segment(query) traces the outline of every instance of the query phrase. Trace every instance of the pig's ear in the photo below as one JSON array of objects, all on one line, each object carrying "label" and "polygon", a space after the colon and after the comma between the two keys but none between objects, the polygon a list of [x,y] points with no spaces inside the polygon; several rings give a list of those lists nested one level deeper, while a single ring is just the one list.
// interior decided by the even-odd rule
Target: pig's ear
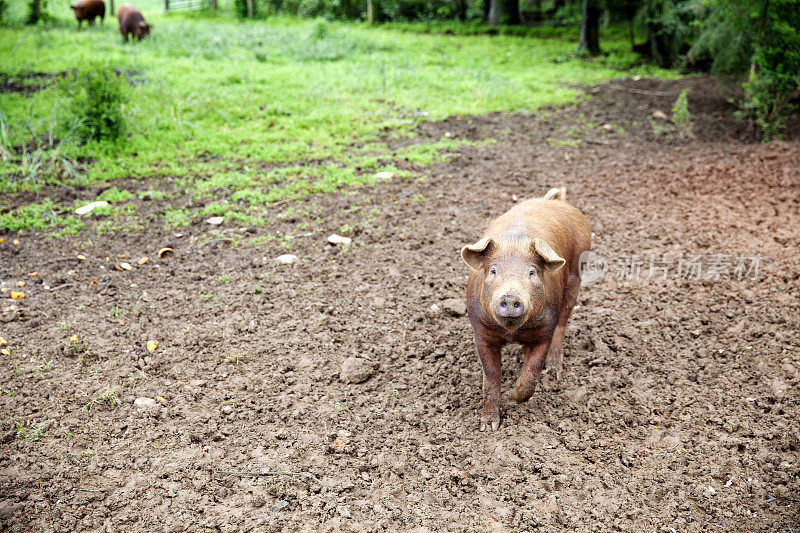
[{"label": "pig's ear", "polygon": [[566,263],[565,259],[561,257],[544,241],[542,239],[536,238],[533,245],[534,251],[542,257],[544,261],[544,269],[550,272],[554,272],[561,268]]},{"label": "pig's ear", "polygon": [[461,250],[461,256],[464,262],[473,269],[479,269],[483,259],[491,247],[492,241],[489,237],[485,237],[473,244],[464,246]]}]

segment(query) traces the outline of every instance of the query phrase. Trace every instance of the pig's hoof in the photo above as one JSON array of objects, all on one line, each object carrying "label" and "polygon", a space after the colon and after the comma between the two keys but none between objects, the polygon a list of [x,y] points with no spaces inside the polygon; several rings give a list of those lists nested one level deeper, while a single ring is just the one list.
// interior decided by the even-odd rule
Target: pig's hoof
[{"label": "pig's hoof", "polygon": [[498,430],[500,422],[499,408],[493,412],[489,414],[482,415],[481,420],[480,431],[486,431],[487,427],[491,427],[492,431]]},{"label": "pig's hoof", "polygon": [[551,350],[548,354],[545,364],[545,372],[549,374],[553,373],[556,381],[560,381],[560,377],[562,370],[563,351]]},{"label": "pig's hoof", "polygon": [[544,370],[544,374],[552,375],[550,374],[552,374],[556,381],[560,381],[561,370],[562,369],[557,367],[555,368],[547,368]]},{"label": "pig's hoof", "polygon": [[509,393],[509,399],[514,402],[520,404],[525,402],[530,399],[533,393],[520,393],[516,388]]},{"label": "pig's hoof", "polygon": [[499,419],[494,419],[490,421],[486,420],[482,420],[481,422],[480,431],[484,432],[487,428],[490,424],[492,431],[497,431],[499,427]]}]

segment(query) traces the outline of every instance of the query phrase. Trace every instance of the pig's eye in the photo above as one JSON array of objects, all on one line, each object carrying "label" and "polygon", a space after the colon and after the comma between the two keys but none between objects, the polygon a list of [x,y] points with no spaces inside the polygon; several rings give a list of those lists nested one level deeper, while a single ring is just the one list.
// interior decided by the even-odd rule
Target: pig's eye
[{"label": "pig's eye", "polygon": [[536,275],[536,271],[535,269],[531,269],[529,273],[529,277],[534,277]]},{"label": "pig's eye", "polygon": [[490,274],[495,275],[496,275],[496,268],[494,267],[493,266],[490,270]]}]

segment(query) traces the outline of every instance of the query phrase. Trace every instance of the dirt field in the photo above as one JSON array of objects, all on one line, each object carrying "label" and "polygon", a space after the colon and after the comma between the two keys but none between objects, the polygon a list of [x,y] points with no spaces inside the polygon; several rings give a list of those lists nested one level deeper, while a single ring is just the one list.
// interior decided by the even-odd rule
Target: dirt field
[{"label": "dirt field", "polygon": [[[291,244],[301,264],[277,267],[268,260],[287,251],[275,242],[257,248],[246,241],[266,231],[200,224],[176,233],[120,234],[56,240],[9,233],[0,247],[0,278],[7,289],[27,280],[25,300],[1,300],[0,333],[13,353],[2,357],[0,460],[0,523],[10,531],[343,530],[492,531],[560,528],[583,531],[800,531],[800,277],[800,149],[794,124],[787,142],[756,145],[744,125],[728,118],[732,109],[705,78],[673,82],[629,81],[597,88],[594,99],[535,116],[503,115],[453,119],[424,127],[421,137],[496,138],[497,144],[462,152],[449,162],[425,169],[426,181],[396,181],[303,202],[295,215],[275,217],[275,229],[300,235]],[[504,405],[502,427],[495,433],[478,432],[482,376],[467,320],[448,299],[463,300],[467,271],[457,249],[477,239],[486,223],[520,199],[565,184],[569,200],[586,212],[595,234],[594,250],[609,264],[605,279],[584,286],[566,334],[564,372],[559,383],[548,375],[528,405]],[[656,108],[667,112],[682,87],[688,87],[696,138],[687,141],[655,135],[648,119]],[[339,367],[351,355],[366,359],[366,382],[342,383]],[[504,352],[504,394],[520,369],[519,348]],[[345,251],[326,245],[326,237],[347,223],[354,243]],[[647,280],[651,256],[670,268]],[[320,215],[321,221],[302,231],[296,225]],[[155,258],[162,245],[174,248],[176,254]],[[122,260],[134,264],[132,272],[113,269]],[[164,208],[142,201],[142,214]],[[82,190],[78,196],[94,199],[97,190]]]}]

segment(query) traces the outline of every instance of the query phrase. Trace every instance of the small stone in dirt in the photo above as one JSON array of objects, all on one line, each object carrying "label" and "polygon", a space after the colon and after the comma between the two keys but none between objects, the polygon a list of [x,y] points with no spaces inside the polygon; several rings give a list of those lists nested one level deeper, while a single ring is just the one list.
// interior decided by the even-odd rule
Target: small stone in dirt
[{"label": "small stone in dirt", "polygon": [[447,299],[441,302],[441,308],[450,315],[456,317],[461,317],[466,315],[467,310],[465,302],[461,299],[451,298],[452,299]]},{"label": "small stone in dirt", "polygon": [[656,110],[652,112],[652,117],[656,119],[663,120],[668,120],[668,116],[662,111],[660,110]]},{"label": "small stone in dirt", "polygon": [[273,259],[274,262],[280,265],[292,265],[298,262],[300,260],[297,256],[290,254],[285,254],[278,256]]},{"label": "small stone in dirt", "polygon": [[386,180],[386,181],[390,180],[394,178],[395,174],[394,172],[384,171],[375,174],[374,177],[375,180]]},{"label": "small stone in dirt", "polygon": [[340,371],[340,380],[345,383],[354,384],[361,383],[367,380],[374,373],[375,369],[374,363],[366,359],[355,357],[349,357],[342,363]]},{"label": "small stone in dirt", "polygon": [[205,386],[207,382],[206,380],[197,379],[195,380],[190,380],[189,384],[194,387],[201,387]]},{"label": "small stone in dirt", "polygon": [[0,520],[6,523],[14,516],[17,511],[24,507],[24,503],[8,502],[3,502],[0,506]]},{"label": "small stone in dirt", "polygon": [[233,408],[229,405],[226,405],[222,407],[222,410],[223,414],[228,415],[232,413],[233,412]]},{"label": "small stone in dirt", "polygon": [[440,306],[436,304],[432,304],[428,309],[428,314],[432,316],[437,315],[441,312],[441,308]]},{"label": "small stone in dirt", "polygon": [[265,497],[261,494],[258,494],[254,495],[252,500],[252,504],[254,508],[260,508],[264,506],[266,502]]},{"label": "small stone in dirt", "polygon": [[160,406],[155,399],[143,397],[134,399],[134,405],[139,411],[143,411],[149,414],[157,414],[160,409]]},{"label": "small stone in dirt", "polygon": [[122,262],[120,263],[115,264],[115,268],[118,270],[123,271],[129,271],[133,270],[133,266],[126,262]]},{"label": "small stone in dirt", "polygon": [[344,246],[351,244],[352,240],[351,238],[342,236],[336,234],[332,234],[327,238],[327,242],[334,245],[340,244]]},{"label": "small stone in dirt", "polygon": [[1,436],[0,437],[0,444],[6,444],[10,443],[14,441],[16,437],[16,430],[13,430],[8,432]]},{"label": "small stone in dirt", "polygon": [[155,399],[143,397],[134,399],[134,406],[138,408],[139,407],[150,407],[158,404]]},{"label": "small stone in dirt", "polygon": [[95,209],[99,207],[105,207],[109,205],[109,203],[105,201],[95,201],[76,209],[75,213],[79,215],[85,215],[91,213]]},{"label": "small stone in dirt", "polygon": [[312,370],[315,366],[315,365],[312,359],[306,356],[301,356],[296,362],[297,368],[304,370]]},{"label": "small stone in dirt", "polygon": [[601,126],[601,128],[607,131],[609,131],[613,130],[613,125],[611,124],[606,123]]},{"label": "small stone in dirt", "polygon": [[714,496],[716,493],[716,488],[715,490],[711,485],[707,486],[705,492],[707,496]]},{"label": "small stone in dirt", "polygon": [[784,396],[788,387],[786,382],[779,378],[775,378],[771,383],[770,387],[772,395],[777,398],[780,398]]},{"label": "small stone in dirt", "polygon": [[220,216],[216,216],[210,218],[206,220],[207,223],[213,225],[219,225],[223,223],[224,219],[224,217]]}]

